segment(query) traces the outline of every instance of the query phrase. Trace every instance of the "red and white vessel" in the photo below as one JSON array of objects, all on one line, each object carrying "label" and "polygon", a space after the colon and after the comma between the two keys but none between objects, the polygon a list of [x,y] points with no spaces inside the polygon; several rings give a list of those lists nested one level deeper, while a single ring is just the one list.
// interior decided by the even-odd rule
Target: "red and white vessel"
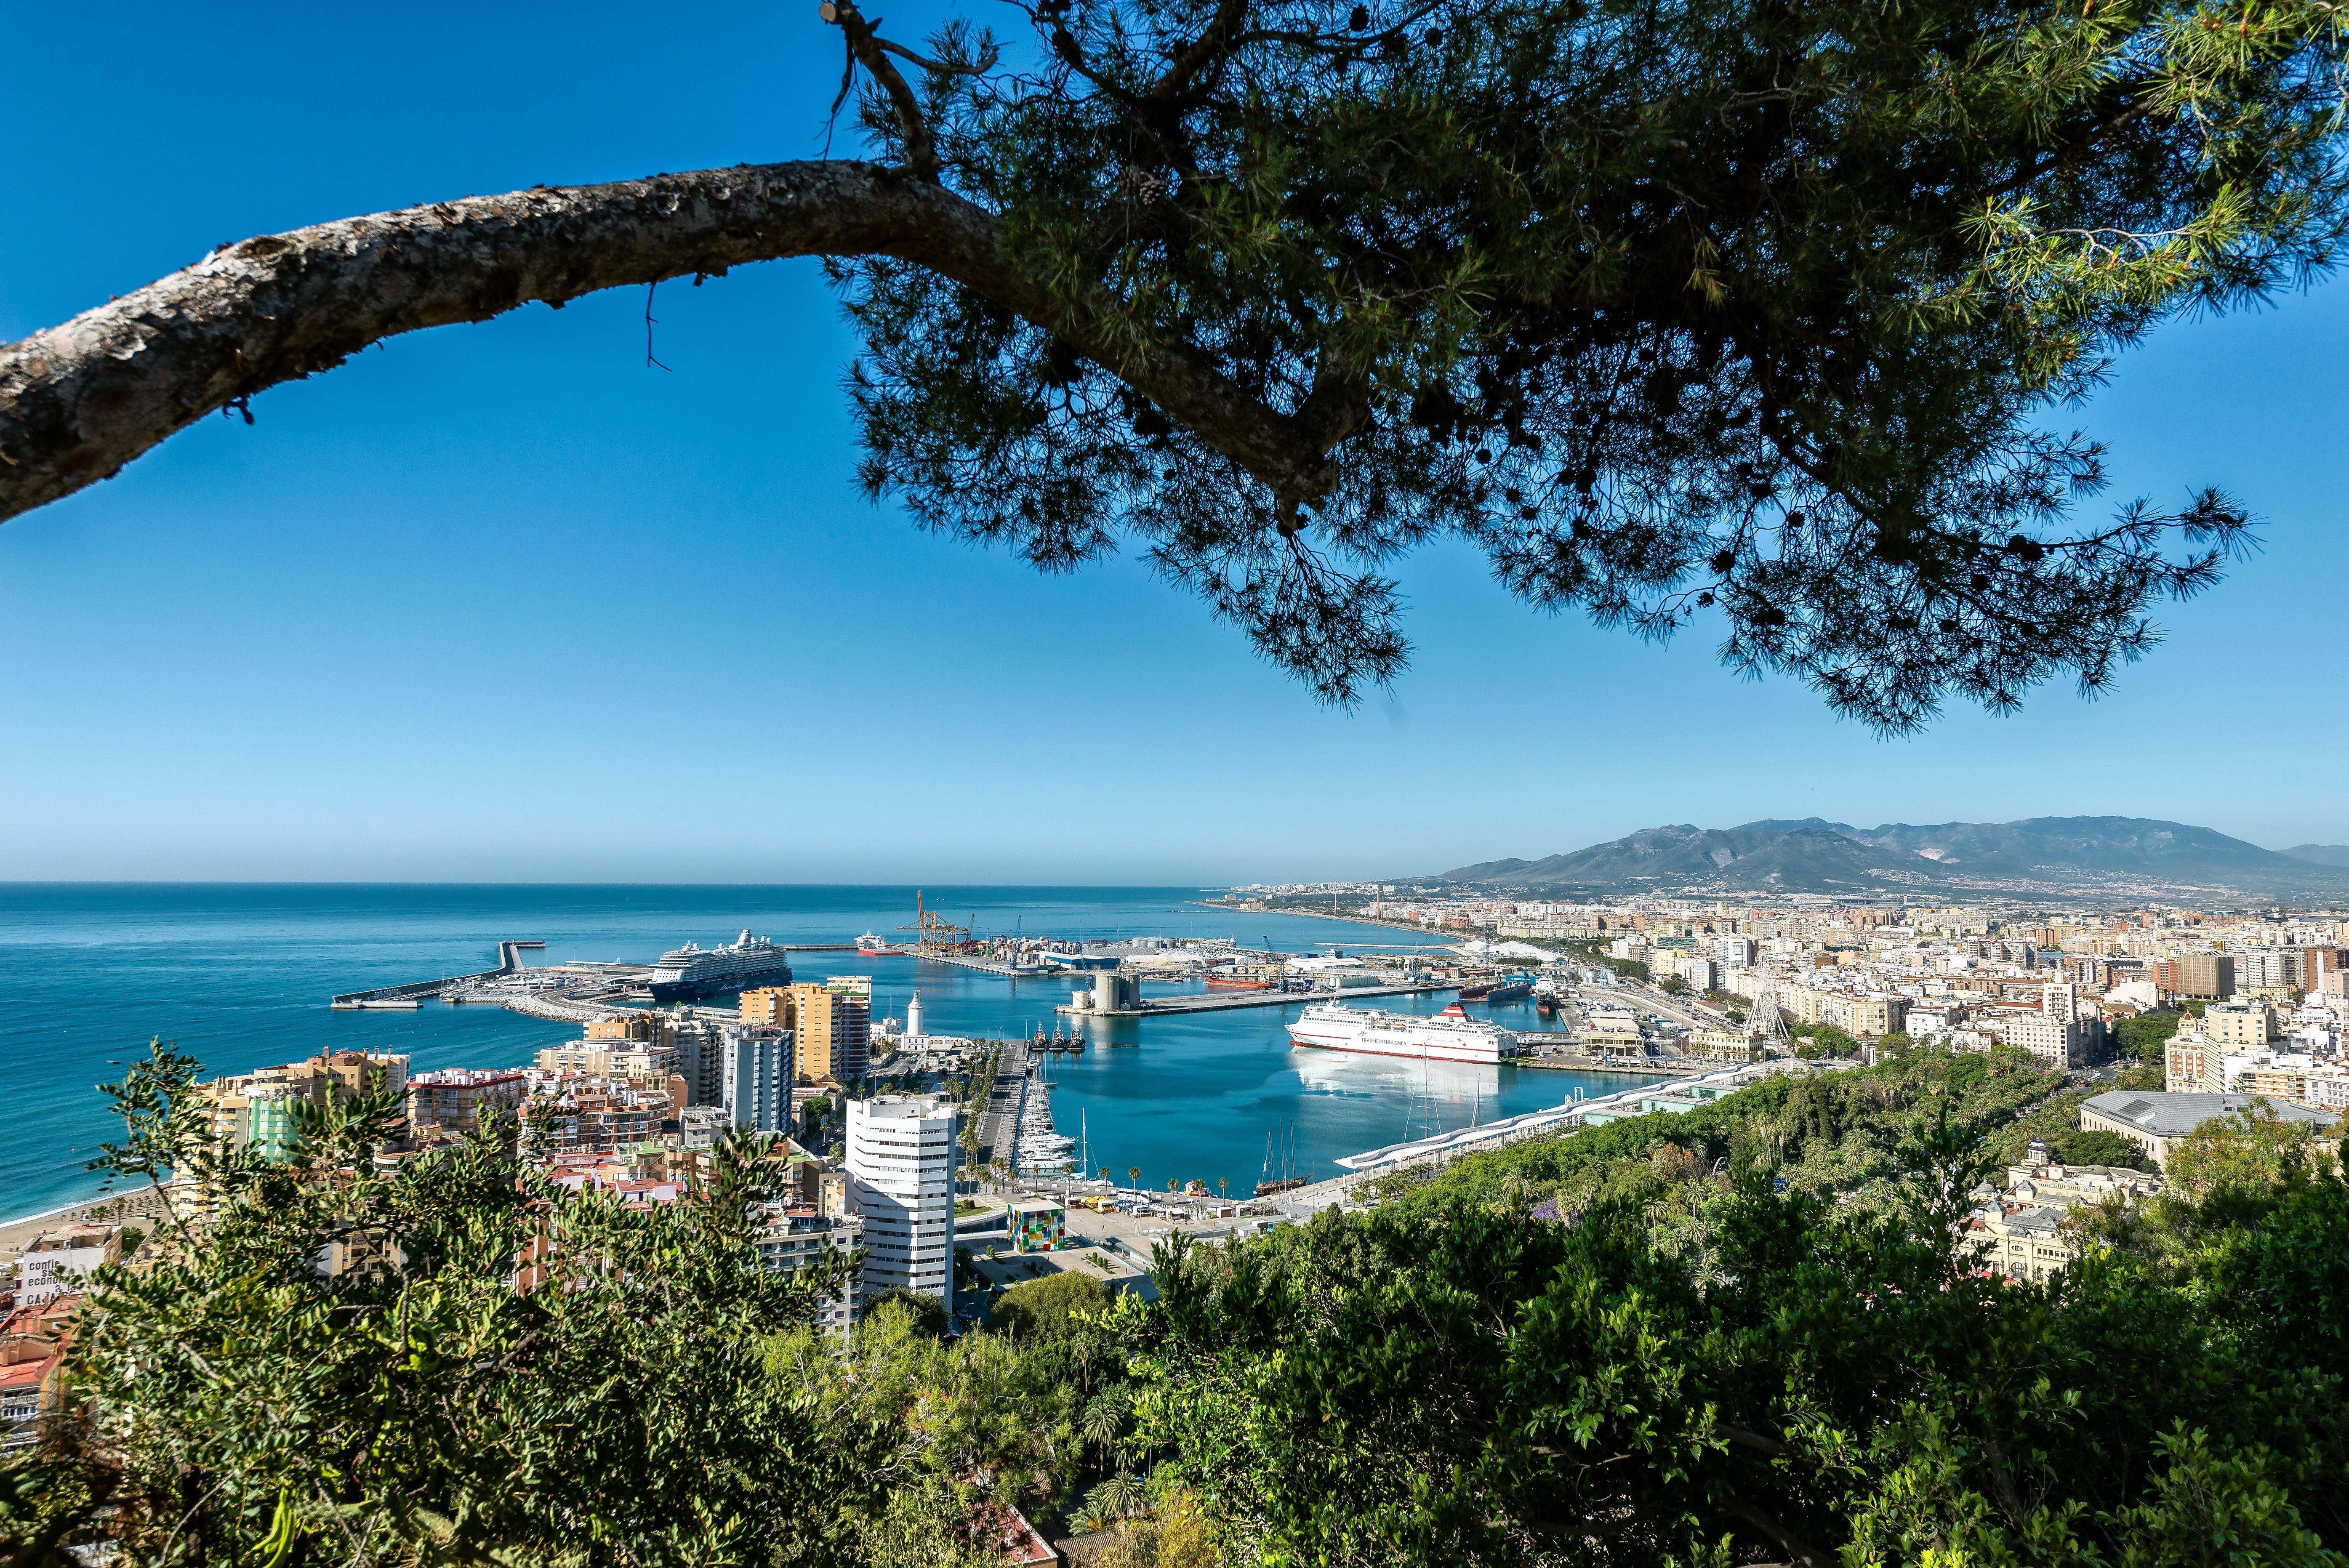
[{"label": "red and white vessel", "polygon": [[1433,1017],[1369,1009],[1357,1009],[1335,1002],[1309,1005],[1288,1027],[1293,1045],[1414,1059],[1492,1064],[1506,1060],[1517,1054],[1517,1038],[1512,1032],[1469,1017],[1456,1002]]}]

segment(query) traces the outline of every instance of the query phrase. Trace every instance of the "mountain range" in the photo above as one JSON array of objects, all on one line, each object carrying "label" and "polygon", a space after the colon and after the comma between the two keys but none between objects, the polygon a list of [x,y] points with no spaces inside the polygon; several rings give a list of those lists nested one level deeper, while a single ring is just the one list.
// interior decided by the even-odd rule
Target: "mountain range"
[{"label": "mountain range", "polygon": [[1891,892],[2174,893],[2237,894],[2254,898],[2349,891],[2349,846],[2305,845],[2279,853],[2205,828],[2168,821],[2120,817],[2034,818],[2005,823],[1886,824],[1868,830],[1820,819],[1757,820],[1726,830],[1682,824],[1647,829],[1620,839],[1537,860],[1499,860],[1456,868],[1433,880],[1557,892],[1662,891],[1769,892],[1868,896]]}]

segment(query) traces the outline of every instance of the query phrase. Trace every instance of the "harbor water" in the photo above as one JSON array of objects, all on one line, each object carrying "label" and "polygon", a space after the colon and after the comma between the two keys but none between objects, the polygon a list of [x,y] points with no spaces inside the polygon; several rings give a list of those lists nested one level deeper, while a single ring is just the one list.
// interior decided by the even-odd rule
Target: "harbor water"
[{"label": "harbor water", "polygon": [[[33,1213],[97,1194],[98,1179],[83,1168],[100,1140],[120,1136],[95,1087],[157,1037],[175,1041],[214,1071],[243,1071],[334,1048],[409,1053],[415,1068],[523,1065],[542,1047],[577,1037],[577,1027],[492,1008],[425,1005],[416,1011],[329,1012],[331,994],[490,968],[502,938],[545,940],[533,963],[577,959],[645,961],[689,939],[708,945],[746,928],[784,943],[846,943],[868,929],[888,935],[913,918],[913,888],[22,884],[0,884],[0,1078],[8,1109],[0,1150],[0,1219]],[[1283,1028],[1297,1008],[1271,1006],[1161,1018],[1087,1021],[1089,1050],[1049,1063],[1058,1130],[1083,1140],[1088,1170],[1139,1171],[1145,1185],[1196,1179],[1240,1196],[1267,1176],[1329,1176],[1334,1157],[1627,1086],[1627,1080],[1542,1069],[1421,1064],[1292,1049]],[[1376,925],[1204,907],[1194,889],[950,888],[927,890],[928,906],[982,933],[1112,939],[1142,935],[1227,937],[1291,952],[1440,944]],[[928,1032],[1004,1038],[1069,1026],[1051,1012],[1074,988],[1068,979],[1010,980],[915,960],[838,952],[793,954],[798,975],[870,975],[876,1016],[900,1016],[918,986]],[[1512,1028],[1541,1027],[1529,1002],[1471,1010]],[[1388,997],[1368,1005],[1426,1013],[1449,997]]]}]

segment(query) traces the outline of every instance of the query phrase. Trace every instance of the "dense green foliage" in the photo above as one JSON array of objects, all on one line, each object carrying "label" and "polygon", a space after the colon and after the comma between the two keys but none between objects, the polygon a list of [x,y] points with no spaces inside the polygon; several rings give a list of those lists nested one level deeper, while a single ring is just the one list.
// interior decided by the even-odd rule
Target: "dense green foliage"
[{"label": "dense green foliage", "polygon": [[123,1563],[870,1564],[876,1568],[973,1568],[996,1560],[1007,1504],[1106,1531],[1105,1568],[1209,1568],[1210,1564],[1888,1563],[1949,1568],[2240,1563],[2341,1568],[2349,1439],[2349,1190],[2301,1130],[2260,1116],[2209,1126],[2172,1160],[2177,1190],[2141,1210],[2089,1214],[2084,1262],[2044,1286],[1975,1274],[1949,1241],[1979,1177],[2055,1107],[2058,1081],[2025,1057],[1912,1056],[1872,1069],[1775,1079],[1702,1108],[1471,1157],[1367,1214],[1325,1216],[1251,1243],[1161,1249],[1156,1305],[1068,1274],[1005,1291],[986,1330],[947,1341],[906,1301],[885,1300],[842,1342],[812,1326],[810,1286],[761,1271],[747,1225],[774,1167],[769,1144],[737,1140],[688,1202],[646,1212],[543,1186],[496,1128],[459,1149],[382,1172],[367,1156],[389,1102],[361,1099],[305,1117],[295,1161],[274,1168],[203,1149],[186,1058],[162,1049],[120,1086],[131,1135],[109,1156],[125,1171],[199,1160],[217,1177],[218,1218],[200,1230],[161,1225],[133,1264],[108,1269],[82,1313],[71,1376],[76,1418],[0,1467],[0,1530],[17,1563],[62,1564],[67,1542],[113,1542]]},{"label": "dense green foliage", "polygon": [[274,1563],[414,1557],[451,1562],[709,1561],[750,1551],[814,1559],[839,1555],[880,1506],[886,1432],[828,1420],[819,1406],[761,1374],[760,1346],[809,1314],[812,1285],[761,1269],[748,1215],[782,1175],[771,1138],[728,1142],[695,1201],[647,1210],[541,1183],[516,1161],[511,1124],[385,1173],[371,1157],[398,1101],[388,1096],[339,1101],[322,1115],[303,1107],[300,1144],[291,1163],[273,1166],[211,1146],[191,1059],[160,1047],[125,1080],[129,1134],[114,1157],[125,1171],[210,1170],[217,1217],[199,1231],[174,1223],[150,1235],[134,1264],[102,1270],[71,1351],[72,1392],[84,1413],[34,1459],[37,1520],[11,1514],[14,1528],[70,1537],[100,1529],[133,1562],[238,1563],[275,1542]]},{"label": "dense green foliage", "polygon": [[[1790,1026],[1790,1034],[1811,1042],[1803,1054],[1806,1056],[1842,1058],[1859,1055],[1860,1042],[1846,1031],[1833,1025],[1813,1024]],[[1890,1036],[1882,1043],[1888,1051],[1897,1051],[1906,1039],[1906,1036]]]},{"label": "dense green foliage", "polygon": [[2117,1050],[2123,1055],[2134,1057],[2147,1065],[2158,1068],[2165,1064],[2165,1044],[2178,1031],[2182,1015],[2176,1012],[2153,1012],[2118,1020],[2111,1026],[2111,1033]]},{"label": "dense green foliage", "polygon": [[[2023,1052],[1985,1057],[1920,1052],[1899,1061],[1803,1078],[1775,1077],[1684,1113],[1651,1115],[1464,1156],[1439,1171],[1413,1170],[1384,1179],[1377,1191],[1403,1212],[1426,1215],[1463,1203],[1555,1201],[1562,1213],[1579,1213],[1610,1203],[1649,1214],[1658,1243],[1672,1250],[1702,1247],[1746,1169],[1764,1169],[1791,1189],[1872,1209],[1890,1203],[1905,1165],[1901,1150],[1947,1110],[1962,1125],[1986,1132],[2006,1126],[2060,1086],[2060,1080]],[[2023,1140],[2014,1138],[2011,1153],[2019,1160]]]},{"label": "dense green foliage", "polygon": [[[1796,673],[1843,710],[1894,729],[1920,723],[1948,692],[1998,708],[2059,671],[2096,688],[2149,643],[2148,603],[2200,590],[2241,540],[2242,512],[2207,492],[2173,512],[2131,504],[2102,527],[2069,520],[2106,482],[2097,447],[2046,429],[2047,410],[2095,387],[2114,353],[2175,313],[2251,300],[2329,266],[2343,223],[2338,14],[2310,0],[2117,0],[2086,5],[1992,0],[1723,5],[1659,0],[1351,5],[1350,0],[1040,0],[1009,54],[962,25],[937,36],[914,91],[863,100],[874,143],[1000,216],[1019,264],[1053,292],[1041,325],[908,262],[868,256],[835,269],[864,350],[852,377],[873,491],[896,493],[922,523],[1066,570],[1129,542],[1332,701],[1392,675],[1406,655],[1390,562],[1435,537],[1464,540],[1523,601],[1662,636],[1713,611],[1731,664]],[[1121,374],[1180,362],[1220,381],[1222,415],[1154,407]],[[1275,465],[1235,460],[1235,438],[1288,454]]]},{"label": "dense green foliage", "polygon": [[[2099,1251],[2050,1286],[1973,1277],[1954,1263],[1935,1191],[1966,1183],[1961,1140],[1922,1140],[1910,1207],[1861,1214],[1797,1193],[1774,1197],[1758,1170],[1724,1202],[1705,1269],[1659,1253],[1637,1208],[1608,1198],[1569,1226],[1527,1220],[1520,1203],[1459,1204],[1327,1220],[1260,1246],[1174,1258],[1146,1355],[1143,1431],[1256,1563],[1723,1563],[1757,1560],[1937,1564],[2343,1563],[2323,1542],[2349,1538],[2338,1479],[2349,1456],[2348,1361],[2336,1310],[2349,1284],[2349,1188],[2333,1175],[2235,1192],[2232,1220],[2175,1262],[2131,1250]],[[2331,1307],[2336,1315],[2320,1335],[2295,1333]]]}]

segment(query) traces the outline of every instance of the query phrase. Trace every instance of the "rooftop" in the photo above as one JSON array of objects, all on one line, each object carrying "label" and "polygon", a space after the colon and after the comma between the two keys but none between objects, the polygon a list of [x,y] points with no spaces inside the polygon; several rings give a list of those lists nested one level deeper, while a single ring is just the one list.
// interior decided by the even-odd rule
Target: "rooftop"
[{"label": "rooftop", "polygon": [[2342,1121],[2339,1113],[2316,1109],[2249,1094],[2180,1093],[2116,1090],[2095,1096],[2085,1102],[2083,1109],[2133,1125],[2157,1137],[2183,1137],[2207,1120],[2250,1110],[2255,1104],[2265,1104],[2277,1118],[2287,1122],[2329,1129]]}]

